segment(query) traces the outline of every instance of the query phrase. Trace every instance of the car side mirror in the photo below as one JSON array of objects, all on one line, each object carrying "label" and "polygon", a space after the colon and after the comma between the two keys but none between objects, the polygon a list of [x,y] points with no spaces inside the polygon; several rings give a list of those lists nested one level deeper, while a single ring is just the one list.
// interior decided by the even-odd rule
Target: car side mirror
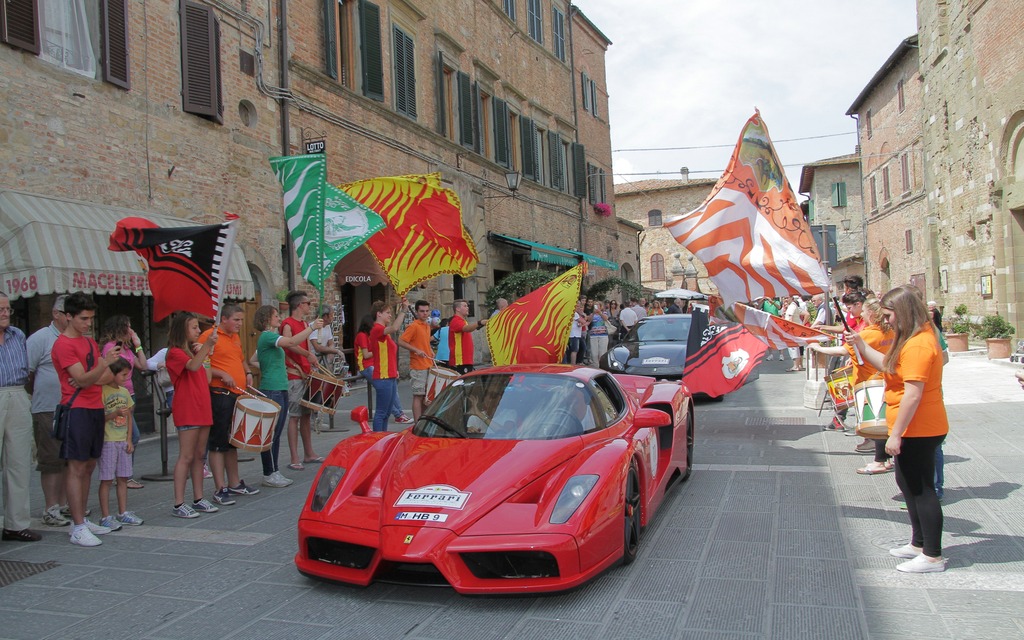
[{"label": "car side mirror", "polygon": [[658,409],[648,408],[641,408],[635,413],[633,423],[635,428],[655,428],[669,426],[672,424],[670,415],[664,411]]}]

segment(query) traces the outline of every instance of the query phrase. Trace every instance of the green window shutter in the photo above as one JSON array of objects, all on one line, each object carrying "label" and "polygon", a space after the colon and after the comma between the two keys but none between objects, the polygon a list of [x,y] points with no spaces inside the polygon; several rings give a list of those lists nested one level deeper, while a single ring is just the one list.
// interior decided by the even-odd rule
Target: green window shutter
[{"label": "green window shutter", "polygon": [[481,130],[481,113],[482,105],[479,84],[475,81],[472,86],[472,110],[473,146],[473,150],[478,153],[482,153],[483,137]]},{"label": "green window shutter", "polygon": [[585,158],[585,146],[577,143],[573,143],[571,152],[573,157],[574,186],[573,191],[573,195],[581,198],[587,196],[587,164]]},{"label": "green window shutter", "polygon": [[415,66],[414,43],[410,36],[396,25],[393,29],[394,82],[395,104],[396,111],[415,119],[417,114],[415,88]]},{"label": "green window shutter", "polygon": [[337,33],[335,8],[337,4],[337,0],[322,0],[323,4],[323,17],[324,31],[323,35],[325,63],[325,71],[327,75],[336,80],[338,79],[337,40]]},{"label": "green window shutter", "polygon": [[832,206],[837,207],[843,207],[847,206],[847,201],[846,186],[845,182],[837,182],[832,185]]},{"label": "green window shutter", "polygon": [[495,163],[507,168],[510,166],[509,116],[507,103],[503,100],[494,97],[493,104],[494,140]]},{"label": "green window shutter", "polygon": [[473,104],[471,87],[471,83],[469,75],[463,72],[457,72],[457,82],[459,113],[459,143],[466,147],[473,148],[474,143],[473,128]]},{"label": "green window shutter", "polygon": [[588,162],[586,168],[585,177],[587,185],[587,196],[589,204],[596,204],[598,200],[596,167]]},{"label": "green window shutter", "polygon": [[815,222],[814,200],[810,198],[807,202],[808,206],[808,222],[812,224]]},{"label": "green window shutter", "polygon": [[558,133],[549,131],[547,134],[548,140],[548,151],[550,170],[550,183],[551,187],[560,191],[564,189],[564,178],[562,164],[562,144],[560,135]]},{"label": "green window shutter", "polygon": [[375,100],[383,101],[383,68],[382,45],[380,27],[380,7],[365,0],[359,0],[359,16],[361,40],[361,55],[363,90],[364,95]]},{"label": "green window shutter", "polygon": [[536,161],[536,144],[535,125],[532,119],[520,117],[520,128],[522,167],[523,177],[533,180],[537,180]]},{"label": "green window shutter", "polygon": [[590,110],[590,106],[589,97],[590,99],[589,80],[587,75],[585,72],[581,72],[581,89],[583,110],[589,112]]},{"label": "green window shutter", "polygon": [[447,117],[445,88],[444,57],[443,52],[438,52],[437,56],[436,71],[437,118],[437,130],[440,135],[447,136]]}]

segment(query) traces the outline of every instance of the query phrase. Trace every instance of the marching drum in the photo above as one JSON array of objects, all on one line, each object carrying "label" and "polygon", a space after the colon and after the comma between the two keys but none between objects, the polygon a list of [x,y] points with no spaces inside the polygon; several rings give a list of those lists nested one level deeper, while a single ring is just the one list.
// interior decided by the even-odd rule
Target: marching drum
[{"label": "marching drum", "polygon": [[426,390],[424,402],[429,404],[435,400],[440,394],[443,389],[459,377],[459,373],[453,370],[441,367],[434,367],[428,370],[426,385]]},{"label": "marching drum", "polygon": [[239,397],[236,401],[232,421],[232,429],[229,442],[239,450],[250,452],[263,452],[271,448],[275,425],[281,408],[277,403],[264,397],[246,396]]},{"label": "marching drum", "polygon": [[348,384],[344,381],[323,370],[312,370],[309,376],[304,394],[300,404],[314,411],[324,412],[334,416],[339,399],[349,394]]},{"label": "marching drum", "polygon": [[856,429],[856,434],[866,438],[875,439],[884,439],[888,437],[888,429],[886,417],[886,405],[884,399],[884,381],[879,379],[870,379],[855,386],[854,393],[858,419],[858,425]]},{"label": "marching drum", "polygon": [[854,403],[853,372],[853,365],[848,366],[837,369],[830,374],[825,376],[826,387],[837,411],[849,408]]}]

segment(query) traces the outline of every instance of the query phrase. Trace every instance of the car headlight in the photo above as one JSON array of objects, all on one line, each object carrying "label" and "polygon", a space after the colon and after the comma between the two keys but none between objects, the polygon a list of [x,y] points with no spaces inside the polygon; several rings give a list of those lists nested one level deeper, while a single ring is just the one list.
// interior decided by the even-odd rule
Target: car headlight
[{"label": "car headlight", "polygon": [[328,466],[323,468],[317,484],[311,504],[311,511],[318,512],[322,510],[339,484],[346,471],[344,468],[335,466]]},{"label": "car headlight", "polygon": [[625,358],[621,361],[617,358],[614,351],[609,351],[607,355],[607,360],[608,364],[611,368],[619,370],[623,370],[625,365]]},{"label": "car headlight", "polygon": [[549,520],[550,524],[564,524],[573,514],[594,487],[599,477],[598,475],[580,475],[571,477],[564,487],[556,503]]}]

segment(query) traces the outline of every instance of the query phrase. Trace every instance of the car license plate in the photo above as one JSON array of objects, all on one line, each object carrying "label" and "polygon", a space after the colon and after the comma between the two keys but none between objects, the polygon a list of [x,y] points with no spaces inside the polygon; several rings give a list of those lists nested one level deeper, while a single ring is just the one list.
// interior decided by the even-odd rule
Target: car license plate
[{"label": "car license plate", "polygon": [[441,522],[446,522],[448,514],[423,512],[400,512],[396,514],[395,519],[401,521]]}]

